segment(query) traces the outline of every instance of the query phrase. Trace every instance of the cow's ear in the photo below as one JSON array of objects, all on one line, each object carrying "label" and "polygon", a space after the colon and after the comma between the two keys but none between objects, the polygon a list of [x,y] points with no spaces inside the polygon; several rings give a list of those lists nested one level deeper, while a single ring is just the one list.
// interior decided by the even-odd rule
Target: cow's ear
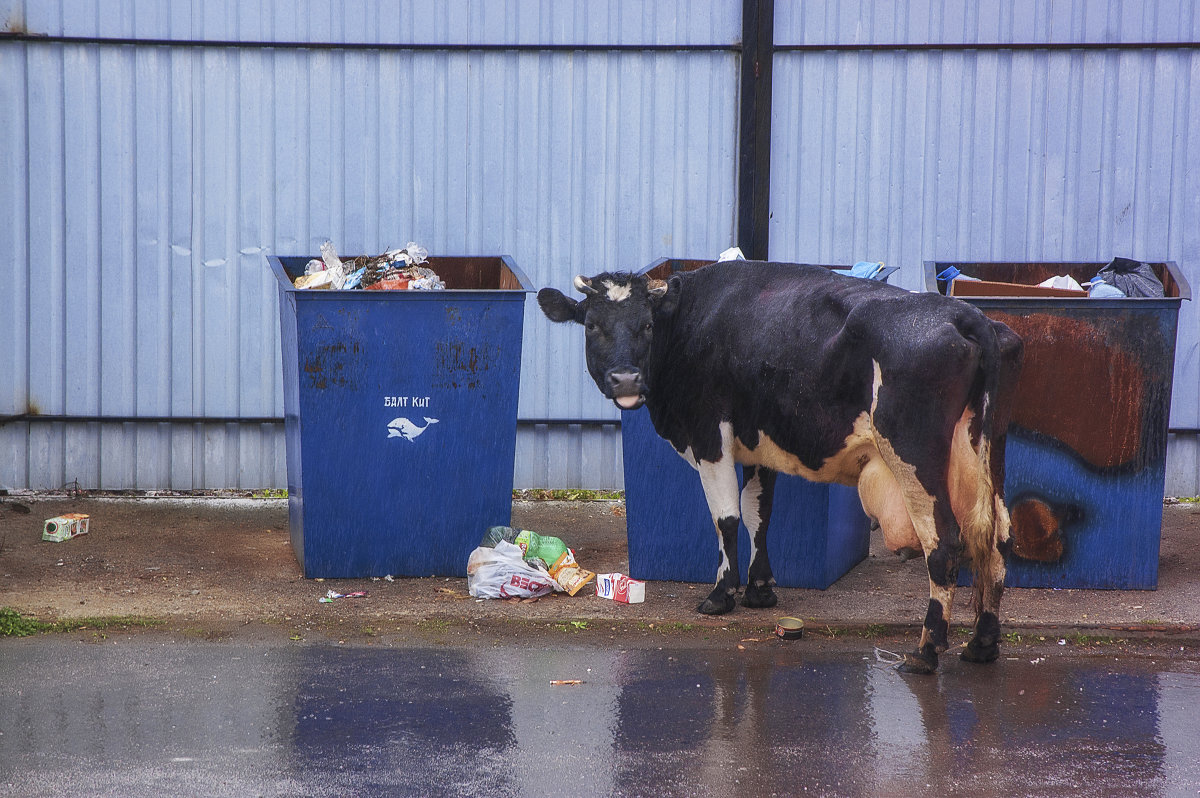
[{"label": "cow's ear", "polygon": [[559,322],[579,321],[577,314],[578,302],[566,296],[556,289],[547,287],[540,290],[537,297],[539,305],[546,316],[552,321]]},{"label": "cow's ear", "polygon": [[665,287],[652,290],[650,294],[656,310],[660,315],[672,315],[677,307],[682,289],[682,281],[678,275],[674,275],[666,282]]}]

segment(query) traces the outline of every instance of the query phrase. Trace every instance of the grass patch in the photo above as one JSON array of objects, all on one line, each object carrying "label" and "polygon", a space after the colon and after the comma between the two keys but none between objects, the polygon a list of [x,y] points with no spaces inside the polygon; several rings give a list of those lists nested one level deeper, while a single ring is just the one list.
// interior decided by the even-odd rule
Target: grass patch
[{"label": "grass patch", "polygon": [[284,499],[288,498],[288,493],[287,489],[262,489],[251,493],[251,498],[262,499]]},{"label": "grass patch", "polygon": [[48,630],[50,624],[31,618],[24,617],[13,609],[5,607],[0,609],[0,637],[25,637]]},{"label": "grass patch", "polygon": [[588,621],[580,620],[576,620],[574,621],[565,622],[555,624],[555,629],[561,632],[566,632],[571,631],[576,632],[588,629]]},{"label": "grass patch", "polygon": [[15,610],[6,607],[0,609],[0,637],[23,637],[42,633],[87,630],[102,631],[115,629],[142,628],[150,628],[163,625],[166,621],[142,616],[101,616],[65,619],[52,622],[40,621],[34,618],[23,616]]},{"label": "grass patch", "polygon": [[557,490],[541,489],[530,489],[526,490],[513,490],[513,500],[534,501],[624,501],[624,491],[605,491],[574,489]]}]

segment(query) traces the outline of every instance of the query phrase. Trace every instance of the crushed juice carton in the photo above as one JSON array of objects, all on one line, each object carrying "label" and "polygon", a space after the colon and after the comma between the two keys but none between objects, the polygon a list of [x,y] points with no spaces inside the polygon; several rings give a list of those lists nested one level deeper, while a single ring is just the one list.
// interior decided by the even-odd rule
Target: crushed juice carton
[{"label": "crushed juice carton", "polygon": [[87,514],[69,513],[45,521],[42,539],[46,541],[62,542],[89,532],[90,519]]},{"label": "crushed juice carton", "polygon": [[628,604],[643,603],[645,599],[645,582],[619,573],[596,574],[596,594],[601,597]]}]

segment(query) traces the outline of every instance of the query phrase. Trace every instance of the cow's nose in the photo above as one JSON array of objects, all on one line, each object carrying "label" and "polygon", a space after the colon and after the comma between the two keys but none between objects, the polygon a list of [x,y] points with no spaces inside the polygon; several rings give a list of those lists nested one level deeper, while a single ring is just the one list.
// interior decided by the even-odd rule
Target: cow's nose
[{"label": "cow's nose", "polygon": [[640,380],[640,372],[635,369],[630,370],[613,371],[608,374],[609,383],[614,397],[629,395],[636,395],[641,393]]}]

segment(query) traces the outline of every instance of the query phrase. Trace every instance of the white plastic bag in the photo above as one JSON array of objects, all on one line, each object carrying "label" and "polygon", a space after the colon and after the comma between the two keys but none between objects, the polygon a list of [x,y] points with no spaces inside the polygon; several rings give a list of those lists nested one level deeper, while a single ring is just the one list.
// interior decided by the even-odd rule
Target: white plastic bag
[{"label": "white plastic bag", "polygon": [[478,547],[470,555],[467,567],[468,590],[471,596],[478,598],[522,598],[539,597],[561,589],[548,573],[531,565],[524,560],[520,546],[501,540],[495,547]]},{"label": "white plastic bag", "polygon": [[1075,290],[1080,291],[1084,290],[1080,284],[1070,275],[1060,275],[1049,278],[1038,284],[1039,287],[1061,289]]}]

